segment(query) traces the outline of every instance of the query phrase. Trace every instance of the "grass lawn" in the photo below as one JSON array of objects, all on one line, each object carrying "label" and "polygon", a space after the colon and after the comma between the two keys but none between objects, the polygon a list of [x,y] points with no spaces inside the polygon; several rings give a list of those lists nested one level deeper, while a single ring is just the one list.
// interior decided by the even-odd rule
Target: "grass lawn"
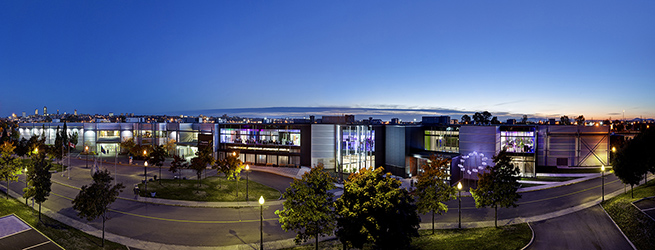
[{"label": "grass lawn", "polygon": [[[501,227],[497,229],[493,227],[484,228],[464,229],[435,230],[435,234],[431,235],[431,230],[419,230],[420,236],[413,239],[410,249],[430,250],[445,249],[491,249],[495,250],[514,249],[520,249],[529,243],[531,239],[532,233],[527,224],[519,224]],[[319,249],[342,249],[341,243],[337,240],[330,240],[319,243]],[[313,244],[306,245],[290,248],[294,250],[315,249]],[[370,246],[363,249],[371,249]]]},{"label": "grass lawn", "polygon": [[[158,179],[148,182],[148,193],[144,192],[144,184],[139,184],[140,196],[144,196],[151,197],[150,192],[156,192],[156,198],[179,200],[198,201],[222,201],[226,202],[237,201],[245,201],[246,189],[246,180],[243,179],[238,182],[238,198],[236,194],[237,183],[233,180],[228,180],[224,177],[213,176],[202,179],[202,184],[200,187],[198,180],[194,179],[181,180],[161,179],[161,186]],[[248,185],[250,201],[257,201],[262,194],[265,200],[275,200],[279,199],[281,195],[279,191],[259,183],[253,181],[249,181]]]},{"label": "grass lawn", "polygon": [[655,180],[651,180],[645,185],[634,188],[634,198],[631,198],[631,193],[629,187],[626,193],[615,197],[602,203],[604,208],[612,218],[619,226],[623,232],[638,249],[652,249],[655,244],[655,222],[649,218],[630,203],[646,197],[650,197],[655,195]]},{"label": "grass lawn", "polygon": [[[127,249],[127,247],[117,243],[111,242],[106,240],[104,248],[100,247],[102,239],[90,235],[61,223],[42,214],[43,223],[38,223],[38,212],[25,205],[17,200],[12,198],[6,199],[4,192],[0,192],[2,197],[0,200],[0,217],[8,215],[13,213],[47,236],[65,249]],[[34,206],[38,211],[38,204]],[[111,223],[110,219],[107,223]]]}]

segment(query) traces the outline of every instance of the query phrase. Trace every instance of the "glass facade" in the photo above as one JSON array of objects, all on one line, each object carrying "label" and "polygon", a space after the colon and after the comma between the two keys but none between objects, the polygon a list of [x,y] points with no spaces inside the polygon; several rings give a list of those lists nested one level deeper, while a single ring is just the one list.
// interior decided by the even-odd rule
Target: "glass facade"
[{"label": "glass facade", "polygon": [[534,153],[535,147],[535,131],[501,131],[501,150],[512,153]]},{"label": "glass facade", "polygon": [[425,131],[424,139],[425,141],[425,150],[430,151],[444,152],[455,153],[459,153],[459,127],[445,127],[443,128],[431,128]]},{"label": "glass facade", "polygon": [[364,125],[354,125],[350,126],[346,125],[344,126],[339,126],[340,136],[338,137],[339,141],[338,157],[344,173],[350,173],[357,172],[359,169],[374,166],[375,162],[375,133],[372,127]]},{"label": "glass facade", "polygon": [[258,129],[236,128],[220,128],[220,143],[227,143],[244,144],[255,145],[277,145],[296,146],[300,146],[300,129]]}]

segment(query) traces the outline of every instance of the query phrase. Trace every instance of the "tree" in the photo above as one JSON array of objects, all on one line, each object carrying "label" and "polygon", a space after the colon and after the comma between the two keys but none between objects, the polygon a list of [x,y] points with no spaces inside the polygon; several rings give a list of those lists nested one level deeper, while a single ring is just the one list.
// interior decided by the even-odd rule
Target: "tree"
[{"label": "tree", "polygon": [[169,139],[164,146],[165,150],[167,151],[168,155],[171,155],[175,153],[176,145],[176,140],[174,139]]},{"label": "tree", "polygon": [[378,168],[360,169],[358,173],[351,174],[344,186],[344,194],[335,201],[335,210],[337,214],[337,224],[336,235],[345,246],[360,248],[367,242],[372,242],[374,249],[404,249],[411,243],[411,237],[418,237],[418,228],[420,220],[414,200],[406,189],[401,188],[401,182],[391,177],[391,173],[383,174],[384,168]]},{"label": "tree", "polygon": [[315,240],[315,247],[318,250],[318,237],[331,234],[335,226],[333,205],[334,199],[334,194],[328,192],[335,188],[336,179],[325,172],[322,163],[304,174],[301,179],[295,179],[291,185],[282,196],[286,199],[284,202],[284,208],[282,211],[278,210],[275,213],[280,217],[279,221],[283,230],[287,231],[291,230],[296,231],[297,234],[294,240],[297,245],[313,237]]},{"label": "tree", "polygon": [[497,228],[497,210],[499,206],[501,207],[518,206],[516,203],[521,196],[517,191],[520,186],[518,182],[519,169],[512,164],[510,156],[505,151],[501,151],[494,159],[495,167],[487,166],[487,171],[482,174],[478,174],[478,187],[475,189],[471,189],[471,193],[475,201],[477,208],[484,207],[490,207],[494,208],[495,218],[495,225]]},{"label": "tree", "polygon": [[471,121],[471,117],[469,117],[469,116],[465,114],[465,116],[464,114],[461,118],[461,123],[464,124],[469,124]]},{"label": "tree", "polygon": [[486,125],[488,125],[490,122],[492,115],[490,112],[486,111],[485,111],[483,112],[482,113],[482,123]]},{"label": "tree", "polygon": [[152,153],[150,153],[148,161],[151,164],[159,167],[159,183],[161,186],[161,177],[162,179],[161,169],[163,165],[168,154],[163,146],[159,145],[160,146],[155,146]]},{"label": "tree", "polygon": [[571,123],[571,122],[568,116],[565,115],[561,117],[560,120],[560,124],[565,125],[570,125]]},{"label": "tree", "polygon": [[237,185],[236,193],[238,198],[238,181],[240,178],[240,173],[245,166],[241,160],[239,160],[239,154],[235,152],[231,154],[227,154],[225,158],[220,161],[218,161],[214,168],[223,173],[224,173],[228,180],[235,180]]},{"label": "tree", "polygon": [[201,148],[194,154],[197,156],[191,159],[191,164],[188,165],[188,168],[196,171],[197,177],[199,182],[199,186],[201,186],[202,185],[201,180],[201,176],[203,171],[206,169],[207,165],[212,165],[216,162],[212,155],[212,148],[208,146],[206,147]]},{"label": "tree", "polygon": [[613,163],[613,169],[615,174],[623,183],[631,185],[631,191],[635,184],[638,185],[642,177],[648,172],[655,173],[655,156],[653,156],[653,152],[655,152],[655,132],[652,130],[648,130],[641,133],[631,140],[624,144],[624,145],[617,153]]},{"label": "tree", "polygon": [[29,151],[29,147],[28,140],[24,138],[22,138],[17,144],[15,149],[14,152],[20,157],[22,157],[26,155]]},{"label": "tree", "polygon": [[432,155],[428,161],[421,166],[423,171],[419,174],[416,186],[417,206],[420,213],[432,212],[432,232],[434,235],[434,217],[435,213],[442,214],[448,211],[448,206],[443,203],[456,198],[456,189],[448,184],[448,179],[450,176],[448,173],[449,167],[451,160]]},{"label": "tree", "polygon": [[[184,169],[188,168],[188,164],[185,159],[177,155],[173,155],[173,160],[170,165],[169,170],[171,172],[174,174],[179,172],[183,169]],[[181,176],[179,177],[178,186],[182,185],[181,184]]]},{"label": "tree", "polygon": [[501,124],[501,123],[495,115],[491,120],[491,124],[498,125],[496,124]]},{"label": "tree", "polygon": [[578,126],[579,125],[584,125],[585,119],[586,118],[582,115],[581,115],[579,116],[575,119],[575,120]]},{"label": "tree", "polygon": [[113,179],[107,169],[102,171],[98,171],[93,174],[93,182],[90,186],[84,185],[82,186],[80,191],[72,202],[74,210],[78,211],[78,217],[85,218],[89,221],[91,221],[99,217],[102,217],[102,228],[103,232],[102,237],[102,246],[104,246],[105,236],[105,222],[109,219],[108,210],[109,212],[109,207],[117,198],[119,194],[126,187],[121,183],[112,186],[111,183]]},{"label": "tree", "polygon": [[51,190],[51,174],[49,171],[52,166],[51,160],[45,158],[45,153],[38,153],[32,155],[32,162],[29,167],[27,172],[28,182],[28,187],[24,188],[24,193],[23,197],[26,199],[33,198],[36,203],[39,204],[39,221],[41,221],[41,207],[42,203],[46,201],[49,194]]},{"label": "tree", "polygon": [[6,179],[7,194],[7,200],[9,196],[9,185],[10,181],[14,181],[17,180],[17,176],[19,170],[14,157],[13,153],[16,147],[12,143],[5,141],[0,147],[0,155],[1,153],[0,162],[0,179]]},{"label": "tree", "polygon": [[472,119],[473,117],[474,122],[476,125],[480,125],[482,124],[484,119],[481,113],[477,112],[473,115]]},{"label": "tree", "polygon": [[523,115],[521,121],[522,124],[527,124],[528,122],[528,117],[527,115]]}]

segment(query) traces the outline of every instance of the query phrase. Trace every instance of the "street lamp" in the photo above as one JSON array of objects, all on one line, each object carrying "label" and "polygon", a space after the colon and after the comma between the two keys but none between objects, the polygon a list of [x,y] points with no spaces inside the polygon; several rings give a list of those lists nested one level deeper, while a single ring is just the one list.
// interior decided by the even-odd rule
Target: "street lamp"
[{"label": "street lamp", "polygon": [[246,170],[247,178],[246,185],[247,183],[246,196],[246,201],[248,201],[249,187],[249,165],[246,165],[245,170]]},{"label": "street lamp", "polygon": [[462,229],[461,228],[461,192],[462,186],[461,182],[458,182],[457,189],[458,187],[459,196],[459,200],[458,198],[459,203],[458,208],[459,217],[458,224],[458,228]]},{"label": "street lamp", "polygon": [[[28,183],[27,172],[27,168],[24,168],[25,176],[26,190],[28,187]],[[29,199],[25,198],[25,204],[28,205],[28,200]]]},{"label": "street lamp", "polygon": [[85,146],[85,151],[84,149],[86,156],[86,168],[88,168],[88,146]]},{"label": "street lamp", "polygon": [[604,174],[605,168],[603,164],[601,167],[601,172],[602,188],[602,201],[604,201]]},{"label": "street lamp", "polygon": [[263,250],[263,205],[265,200],[264,200],[263,196],[260,196],[259,200],[260,208],[260,250]]},{"label": "street lamp", "polygon": [[144,189],[147,193],[147,176],[146,174],[148,163],[146,160],[144,163]]}]

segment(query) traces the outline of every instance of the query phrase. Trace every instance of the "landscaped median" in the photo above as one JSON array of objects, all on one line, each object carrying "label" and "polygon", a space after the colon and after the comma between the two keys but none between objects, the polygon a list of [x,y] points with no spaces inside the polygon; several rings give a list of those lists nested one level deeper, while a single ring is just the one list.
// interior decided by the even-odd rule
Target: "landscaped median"
[{"label": "landscaped median", "polygon": [[[419,236],[412,239],[411,249],[429,250],[436,249],[444,250],[455,249],[487,249],[500,250],[521,249],[527,245],[532,239],[532,232],[528,225],[524,224],[519,224],[504,226],[497,228],[492,227],[465,229],[449,229],[435,230],[434,236],[431,230],[419,230]],[[342,249],[342,244],[336,239],[325,241],[319,243],[319,249]],[[296,250],[315,249],[313,243],[288,249]]]},{"label": "landscaped median", "polygon": [[33,227],[41,232],[61,246],[66,249],[128,249],[124,246],[110,241],[105,241],[105,246],[104,248],[100,246],[102,239],[90,235],[43,215],[42,216],[42,223],[38,222],[38,213],[30,207],[19,201],[13,198],[5,199],[3,196],[0,200],[0,217],[11,214],[14,214],[22,219]]},{"label": "landscaped median", "polygon": [[[170,179],[154,180],[148,182],[147,193],[143,183],[139,185],[139,195],[143,197],[153,197],[154,192],[154,198],[176,200],[211,202],[237,202],[246,200],[246,185],[248,185],[248,201],[257,201],[261,195],[266,200],[278,200],[281,195],[279,191],[259,183],[252,181],[241,180],[238,183],[233,180],[228,180],[224,177],[220,176],[213,176],[201,180],[201,181],[190,179],[174,180]],[[238,186],[238,197],[237,194],[237,184]]]},{"label": "landscaped median", "polygon": [[631,203],[643,198],[655,195],[655,180],[651,180],[645,185],[639,186],[634,188],[634,198],[632,198],[629,188],[626,193],[617,196],[601,203],[603,207],[637,249],[652,249],[655,244],[655,222],[635,207]]}]

